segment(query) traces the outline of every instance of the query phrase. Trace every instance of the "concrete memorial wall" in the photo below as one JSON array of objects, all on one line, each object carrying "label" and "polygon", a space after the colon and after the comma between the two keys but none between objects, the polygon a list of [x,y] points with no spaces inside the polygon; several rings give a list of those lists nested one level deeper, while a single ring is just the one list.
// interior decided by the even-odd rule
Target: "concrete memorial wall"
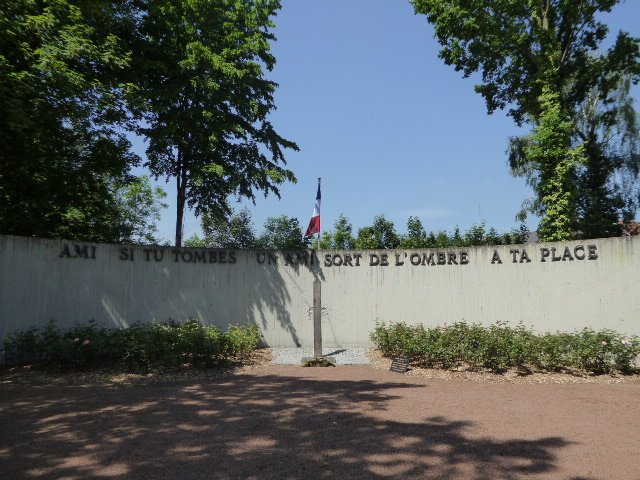
[{"label": "concrete memorial wall", "polygon": [[370,346],[369,335],[377,322],[404,322],[432,326],[464,321],[489,325],[501,320],[514,325],[520,322],[539,331],[571,331],[585,327],[613,329],[626,334],[640,334],[640,238],[619,238],[507,246],[411,250],[288,252],[110,245],[6,236],[0,236],[0,335],[56,320],[61,328],[93,319],[108,326],[126,326],[136,322],[179,320],[195,317],[224,329],[229,325],[255,321],[261,328],[267,346],[313,346],[313,281],[319,278],[322,288],[322,325],[324,346]]}]

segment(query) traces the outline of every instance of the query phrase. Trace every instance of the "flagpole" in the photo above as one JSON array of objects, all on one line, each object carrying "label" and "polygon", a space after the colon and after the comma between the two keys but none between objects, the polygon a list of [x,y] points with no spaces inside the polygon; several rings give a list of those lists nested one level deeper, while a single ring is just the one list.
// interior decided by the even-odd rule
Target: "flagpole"
[{"label": "flagpole", "polygon": [[[320,223],[317,240],[317,249],[319,252],[320,248],[320,244],[321,226],[321,221]],[[318,177],[318,189],[320,190],[321,181],[321,177]]]}]

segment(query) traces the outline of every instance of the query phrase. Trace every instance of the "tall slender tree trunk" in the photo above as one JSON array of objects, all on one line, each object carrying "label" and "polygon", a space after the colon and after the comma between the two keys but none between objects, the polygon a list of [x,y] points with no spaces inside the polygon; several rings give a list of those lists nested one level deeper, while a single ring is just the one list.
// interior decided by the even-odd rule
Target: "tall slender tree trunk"
[{"label": "tall slender tree trunk", "polygon": [[177,196],[176,199],[176,219],[175,242],[175,247],[181,247],[183,238],[183,227],[184,209],[186,201],[187,172],[186,165],[182,151],[179,149],[178,154],[178,158],[176,172]]}]

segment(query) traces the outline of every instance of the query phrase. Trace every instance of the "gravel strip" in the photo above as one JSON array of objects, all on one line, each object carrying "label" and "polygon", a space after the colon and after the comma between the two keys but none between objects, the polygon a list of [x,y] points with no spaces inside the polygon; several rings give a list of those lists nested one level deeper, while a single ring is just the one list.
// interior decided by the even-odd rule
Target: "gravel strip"
[{"label": "gravel strip", "polygon": [[[370,360],[368,356],[369,348],[323,348],[322,352],[325,357],[335,357],[337,365],[360,365],[369,364]],[[313,347],[307,347],[303,348],[271,348],[272,364],[291,365],[301,365],[303,357],[313,357]]]}]

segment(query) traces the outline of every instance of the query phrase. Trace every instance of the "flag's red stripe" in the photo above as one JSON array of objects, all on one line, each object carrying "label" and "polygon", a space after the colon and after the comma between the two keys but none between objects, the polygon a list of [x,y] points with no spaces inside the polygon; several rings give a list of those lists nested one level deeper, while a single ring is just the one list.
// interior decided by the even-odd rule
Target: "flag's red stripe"
[{"label": "flag's red stripe", "polygon": [[306,232],[305,236],[310,236],[316,233],[320,233],[320,215],[318,215],[311,218],[308,228]]}]

